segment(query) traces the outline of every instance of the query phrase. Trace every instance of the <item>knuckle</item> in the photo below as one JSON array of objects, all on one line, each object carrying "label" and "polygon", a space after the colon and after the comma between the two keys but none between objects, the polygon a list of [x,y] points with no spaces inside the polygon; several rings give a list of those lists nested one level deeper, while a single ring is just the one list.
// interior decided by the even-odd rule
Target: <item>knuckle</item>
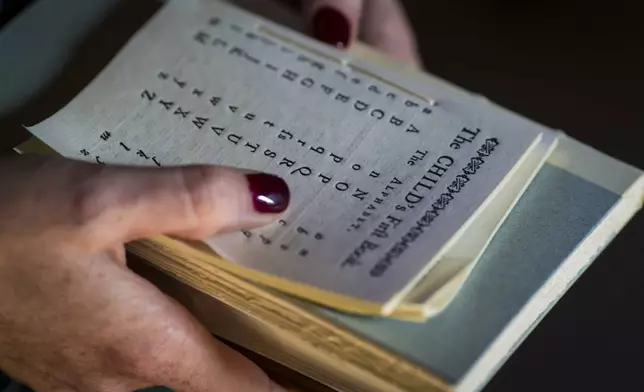
[{"label": "knuckle", "polygon": [[109,365],[122,373],[138,378],[147,378],[154,369],[153,362],[158,361],[157,350],[149,343],[151,343],[147,338],[142,341],[136,342],[132,342],[126,347],[109,348],[110,354],[106,358]]},{"label": "knuckle", "polygon": [[207,167],[195,167],[182,171],[183,181],[183,195],[187,211],[197,225],[201,226],[202,223],[212,223],[212,217],[216,214],[217,204],[215,195],[217,184],[219,181],[219,173],[215,168]]},{"label": "knuckle", "polygon": [[154,379],[161,373],[167,371],[169,366],[177,359],[174,353],[178,344],[173,338],[173,333],[165,328],[161,330],[152,332],[135,341],[129,341],[127,345],[121,345],[112,349],[112,355],[108,358],[108,362],[117,367],[122,372],[139,379]]},{"label": "knuckle", "polygon": [[85,229],[93,226],[98,222],[104,219],[111,209],[112,204],[110,200],[113,196],[108,189],[109,185],[105,181],[101,181],[96,178],[88,178],[80,183],[76,188],[72,199],[71,214],[74,220],[74,223],[77,228]]}]

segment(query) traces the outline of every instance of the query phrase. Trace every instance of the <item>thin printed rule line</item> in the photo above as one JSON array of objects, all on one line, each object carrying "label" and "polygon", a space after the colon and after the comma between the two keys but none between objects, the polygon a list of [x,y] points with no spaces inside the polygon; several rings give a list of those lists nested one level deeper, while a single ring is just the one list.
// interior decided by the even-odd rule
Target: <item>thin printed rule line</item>
[{"label": "thin printed rule line", "polygon": [[431,106],[436,106],[436,100],[419,94],[407,89],[384,78],[363,68],[354,65],[348,62],[347,66],[352,69],[352,71],[363,74],[370,77],[375,79],[394,88],[404,92],[421,100]]},{"label": "thin printed rule line", "polygon": [[359,73],[377,80],[382,83],[419,99],[431,106],[435,106],[437,102],[435,99],[427,97],[405,88],[382,77],[361,67],[356,66],[345,60],[340,60],[332,56],[309,47],[295,40],[288,38],[281,34],[276,32],[269,28],[263,25],[258,28],[258,30],[284,43],[295,46],[314,55],[318,56],[335,63],[345,68],[349,68],[352,72]]},{"label": "thin printed rule line", "polygon": [[295,46],[303,50],[307,51],[316,55],[317,56],[322,57],[339,65],[343,65],[341,61],[334,57],[321,52],[304,45],[292,39],[286,37],[278,33],[267,27],[262,25],[257,29],[266,34],[271,36],[276,39],[288,44]]}]

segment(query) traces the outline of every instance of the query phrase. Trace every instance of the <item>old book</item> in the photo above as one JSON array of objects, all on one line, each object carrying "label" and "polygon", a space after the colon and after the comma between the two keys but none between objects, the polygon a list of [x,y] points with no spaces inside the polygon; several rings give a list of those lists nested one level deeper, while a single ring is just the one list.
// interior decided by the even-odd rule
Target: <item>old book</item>
[{"label": "old book", "polygon": [[[639,210],[644,202],[644,173],[567,137],[562,137],[558,146],[498,230],[459,294],[444,312],[421,323],[352,316],[293,298],[248,282],[228,272],[194,258],[186,257],[169,249],[162,253],[153,247],[140,247],[137,252],[156,269],[137,264],[137,271],[184,304],[215,334],[285,365],[339,391],[347,392],[396,391],[452,391],[467,392],[480,391],[523,340],[564,293]],[[18,148],[24,152],[47,153],[47,147],[35,139]]]},{"label": "old book", "polygon": [[412,79],[392,74],[218,0],[169,1],[149,20],[93,82],[59,112],[28,130],[59,154],[100,164],[121,163],[160,166],[193,163],[212,163],[264,171],[284,176],[292,191],[292,204],[279,222],[257,230],[232,233],[194,243],[161,237],[131,245],[133,252],[148,246],[162,253],[171,251],[211,264],[269,288],[350,313],[422,320],[443,310],[458,292],[498,227],[557,144],[559,134],[436,80],[419,85]]},{"label": "old book", "polygon": [[[469,276],[448,308],[426,321],[414,323],[376,318],[351,316],[336,310],[331,310],[249,281],[199,257],[191,257],[159,244],[132,244],[134,250],[156,267],[169,273],[172,279],[149,268],[139,271],[180,300],[216,334],[286,365],[333,388],[343,391],[478,391],[541,318],[602,249],[640,208],[644,197],[642,172],[560,134],[559,142],[533,180],[526,176],[526,183],[530,183],[519,200],[501,214],[502,224],[493,229],[475,267],[460,270],[459,274]],[[426,75],[402,76],[402,70],[382,74],[406,80],[413,86],[433,86],[432,94],[440,106],[443,88],[465,103],[482,100]],[[17,149],[23,152],[48,153],[46,146],[33,140]],[[177,284],[175,279],[185,282],[190,286]],[[505,116],[514,116],[496,107]]]}]

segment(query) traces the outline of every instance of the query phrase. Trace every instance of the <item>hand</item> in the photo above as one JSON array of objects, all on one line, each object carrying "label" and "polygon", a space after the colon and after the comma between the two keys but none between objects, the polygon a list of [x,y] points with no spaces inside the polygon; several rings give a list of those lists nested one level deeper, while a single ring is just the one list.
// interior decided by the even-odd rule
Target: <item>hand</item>
[{"label": "hand", "polygon": [[398,0],[302,0],[302,10],[309,25],[311,35],[321,41],[336,47],[348,48],[358,37],[365,43],[385,53],[394,58],[420,68],[422,62],[417,51],[417,45],[414,34],[402,6]]},{"label": "hand", "polygon": [[182,307],[126,267],[123,242],[158,234],[165,234],[195,239],[228,230],[261,226],[275,219],[289,202],[288,188],[282,180],[263,174],[246,175],[229,168],[195,166],[179,168],[140,168],[96,165],[64,159],[22,156],[0,158],[0,206],[0,369],[39,392],[127,392],[151,386],[165,386],[179,392],[264,392],[280,390],[252,363],[217,341]]}]

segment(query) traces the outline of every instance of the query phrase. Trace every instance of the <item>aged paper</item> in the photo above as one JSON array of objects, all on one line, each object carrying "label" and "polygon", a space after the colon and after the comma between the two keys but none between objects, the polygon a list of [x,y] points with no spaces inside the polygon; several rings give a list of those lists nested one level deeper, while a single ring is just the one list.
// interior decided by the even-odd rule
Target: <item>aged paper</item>
[{"label": "aged paper", "polygon": [[292,203],[282,220],[259,230],[239,232],[208,239],[207,243],[222,256],[244,266],[329,291],[377,303],[389,302],[419,276],[465,222],[479,209],[506,176],[539,140],[540,128],[500,121],[493,115],[453,104],[443,91],[433,94],[426,85],[422,88],[349,59],[346,55],[215,0],[179,0],[169,2],[131,41],[91,85],[59,113],[30,130],[62,155],[103,164],[116,163],[164,166],[192,163],[211,163],[259,170],[284,176],[292,191]]}]

